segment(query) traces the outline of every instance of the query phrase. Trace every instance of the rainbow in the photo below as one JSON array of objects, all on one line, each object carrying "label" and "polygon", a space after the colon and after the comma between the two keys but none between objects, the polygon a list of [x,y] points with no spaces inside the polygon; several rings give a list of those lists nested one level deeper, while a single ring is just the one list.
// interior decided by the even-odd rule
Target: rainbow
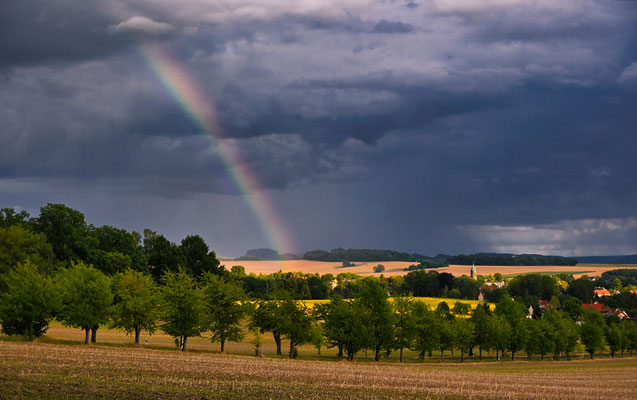
[{"label": "rainbow", "polygon": [[281,253],[295,249],[278,217],[269,197],[261,190],[256,176],[252,173],[234,150],[228,146],[221,147],[216,145],[222,138],[223,131],[220,127],[214,105],[203,96],[189,77],[186,69],[158,46],[150,44],[144,44],[140,46],[143,57],[157,77],[203,134],[211,140],[211,145],[216,147],[222,163],[257,221],[264,236],[269,243],[270,247]]}]

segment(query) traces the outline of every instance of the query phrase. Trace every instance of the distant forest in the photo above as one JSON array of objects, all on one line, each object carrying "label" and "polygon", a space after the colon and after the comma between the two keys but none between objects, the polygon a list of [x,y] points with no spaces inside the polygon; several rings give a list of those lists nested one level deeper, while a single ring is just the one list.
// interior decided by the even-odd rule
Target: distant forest
[{"label": "distant forest", "polygon": [[317,261],[341,262],[344,261],[402,261],[411,262],[420,261],[427,257],[416,254],[412,254],[388,250],[362,249],[348,249],[339,248],[329,251],[319,250],[315,250],[307,252],[303,255],[303,259]]},{"label": "distant forest", "polygon": [[499,265],[526,266],[530,265],[545,266],[551,265],[570,266],[577,265],[577,259],[558,256],[547,256],[532,254],[526,254],[518,255],[512,254],[482,253],[452,256],[440,254],[434,257],[429,257],[418,254],[413,254],[387,250],[363,249],[348,249],[338,248],[330,251],[318,250],[309,251],[303,255],[303,259],[309,260],[334,262],[353,261],[375,262],[384,261],[395,261],[420,262],[409,269],[439,268],[450,264],[461,265]]}]

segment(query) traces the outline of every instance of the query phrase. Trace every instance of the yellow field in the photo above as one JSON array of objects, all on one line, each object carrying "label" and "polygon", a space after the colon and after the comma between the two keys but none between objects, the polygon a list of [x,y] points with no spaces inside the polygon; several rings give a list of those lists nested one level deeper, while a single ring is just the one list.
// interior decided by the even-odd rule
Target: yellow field
[{"label": "yellow field", "polygon": [[326,362],[199,353],[96,346],[71,346],[37,343],[19,343],[0,341],[0,399],[72,399],[79,398],[102,399],[152,399],[159,398],[182,399],[446,399],[470,398],[477,399],[499,398],[522,399],[637,399],[637,358],[630,358],[560,362],[547,361],[534,363],[519,362],[451,364],[409,364]]},{"label": "yellow field", "polygon": [[[373,273],[373,267],[379,264],[385,265],[385,270],[382,274],[386,276],[404,275],[408,272],[403,270],[414,262],[398,262],[394,261],[384,262],[356,262],[354,267],[342,267],[340,263],[303,260],[259,261],[236,261],[226,260],[222,262],[228,270],[234,265],[243,265],[247,273],[268,274],[276,272],[280,270],[284,272],[297,272],[326,274],[330,273],[334,275],[344,272],[350,272],[365,276],[369,275],[380,276],[382,273]],[[490,274],[500,273],[504,275],[524,273],[543,272],[552,272],[589,271],[585,275],[598,276],[609,270],[627,268],[637,268],[637,265],[612,265],[590,264],[579,264],[575,266],[477,266],[477,273],[486,276]],[[451,265],[444,268],[433,269],[439,272],[447,272],[456,276],[469,275],[471,266],[459,265]],[[575,273],[576,278],[583,274]]]}]

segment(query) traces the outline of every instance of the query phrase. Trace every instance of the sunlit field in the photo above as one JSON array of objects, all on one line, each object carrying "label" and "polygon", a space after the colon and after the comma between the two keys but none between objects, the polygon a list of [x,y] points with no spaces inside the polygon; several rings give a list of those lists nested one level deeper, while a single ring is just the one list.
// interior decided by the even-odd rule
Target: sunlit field
[{"label": "sunlit field", "polygon": [[[0,399],[35,398],[42,399],[97,398],[250,399],[273,398],[333,399],[429,398],[433,399],[466,398],[581,399],[629,399],[637,397],[637,358],[624,358],[562,362],[547,361],[538,363],[518,362],[449,364],[422,364],[328,362],[216,354],[197,352],[159,351],[155,349],[33,343],[0,341]],[[154,336],[153,341],[165,341],[164,337]],[[109,334],[104,334],[102,339],[110,338]]]},{"label": "sunlit field", "polygon": [[[222,264],[228,269],[235,265],[240,265],[244,267],[247,273],[267,274],[279,271],[288,272],[297,272],[326,274],[330,273],[334,275],[345,272],[350,272],[365,276],[369,275],[380,276],[381,273],[373,273],[373,267],[379,264],[385,266],[384,276],[404,275],[409,272],[403,270],[415,262],[355,262],[353,267],[342,267],[341,263],[304,260],[256,261],[222,260]],[[478,274],[485,276],[499,272],[506,276],[513,276],[526,273],[542,273],[546,274],[571,273],[577,278],[585,274],[591,276],[600,276],[603,272],[615,269],[632,268],[637,268],[637,265],[582,264],[574,266],[477,266]],[[444,268],[430,269],[439,272],[447,272],[456,276],[469,275],[471,266],[461,265],[451,265]]]}]

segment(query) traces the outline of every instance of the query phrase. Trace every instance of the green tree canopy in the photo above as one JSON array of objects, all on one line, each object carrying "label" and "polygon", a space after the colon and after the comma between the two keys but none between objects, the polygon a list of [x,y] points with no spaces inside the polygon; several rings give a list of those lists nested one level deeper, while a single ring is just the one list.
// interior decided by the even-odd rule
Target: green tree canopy
[{"label": "green tree canopy", "polygon": [[360,306],[364,314],[366,320],[366,324],[370,327],[369,342],[368,348],[373,349],[375,353],[375,361],[380,361],[380,351],[390,349],[392,346],[395,334],[394,329],[394,315],[391,308],[386,290],[377,280],[369,279],[365,279],[357,296],[356,301]]},{"label": "green tree canopy", "polygon": [[30,263],[37,267],[40,271],[48,273],[53,269],[55,258],[52,248],[47,242],[45,234],[34,233],[19,225],[15,225],[4,228],[0,226],[0,275],[7,272],[19,263]]},{"label": "green tree canopy", "polygon": [[224,268],[220,267],[220,262],[217,258],[215,252],[211,251],[203,239],[198,235],[189,235],[181,241],[180,247],[186,259],[186,265],[187,271],[197,278],[204,272],[211,272],[221,276]]},{"label": "green tree canopy", "polygon": [[151,276],[129,268],[125,272],[117,274],[114,278],[113,284],[115,297],[112,313],[113,326],[122,329],[128,333],[134,333],[136,346],[140,346],[140,334],[142,330],[146,330],[151,335],[156,329],[159,316],[159,300],[157,287]]},{"label": "green tree canopy", "polygon": [[248,310],[244,302],[247,298],[244,291],[235,284],[227,282],[222,278],[212,272],[204,272],[202,281],[205,298],[206,322],[212,334],[211,341],[220,342],[221,347],[220,350],[224,353],[226,341],[239,341],[243,339],[244,335],[242,327],[242,322]]},{"label": "green tree canopy", "polygon": [[0,323],[2,332],[9,335],[23,335],[30,341],[46,332],[50,321],[59,307],[59,299],[54,286],[49,278],[44,276],[39,273],[36,266],[29,261],[18,264],[8,272],[0,277],[4,290],[0,291]]},{"label": "green tree canopy", "polygon": [[176,271],[180,268],[187,268],[187,260],[181,248],[167,239],[163,236],[149,229],[145,229],[143,242],[144,252],[147,258],[150,270],[152,275],[156,281],[160,281],[165,273],[169,271]]},{"label": "green tree canopy", "polygon": [[97,247],[97,240],[92,237],[88,234],[88,229],[83,214],[78,211],[61,204],[52,204],[50,203],[40,209],[40,215],[34,222],[35,231],[46,234],[47,242],[51,244],[53,251],[58,260],[66,262],[74,260],[87,260],[91,250]]},{"label": "green tree canopy", "polygon": [[160,290],[161,316],[162,323],[161,328],[164,332],[175,338],[180,350],[185,352],[188,338],[198,336],[207,329],[205,322],[205,296],[203,291],[197,284],[194,278],[187,274],[182,268],[177,271],[166,271],[161,279],[163,285]]},{"label": "green tree canopy", "polygon": [[113,301],[113,295],[110,288],[111,283],[109,278],[95,268],[86,265],[82,262],[73,263],[69,268],[62,269],[56,276],[56,282],[62,305],[58,317],[64,325],[82,329],[86,331],[85,343],[88,344],[90,330],[96,331],[99,326],[107,322],[111,305]]}]

